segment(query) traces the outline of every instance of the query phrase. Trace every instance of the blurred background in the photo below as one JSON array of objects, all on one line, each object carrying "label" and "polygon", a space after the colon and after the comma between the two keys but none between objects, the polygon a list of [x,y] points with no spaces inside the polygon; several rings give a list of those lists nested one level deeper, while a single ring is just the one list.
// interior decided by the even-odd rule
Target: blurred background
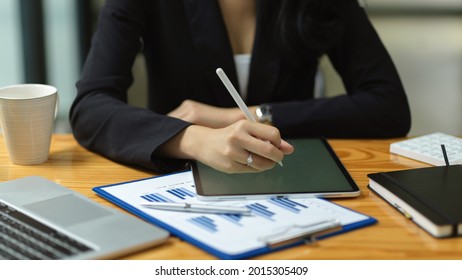
[{"label": "blurred background", "polygon": [[[390,53],[399,71],[409,98],[412,114],[412,127],[409,135],[414,136],[438,131],[455,135],[462,136],[462,0],[360,0],[370,17],[372,22]],[[68,111],[76,93],[75,86],[88,49],[100,6],[104,0],[0,0],[0,33],[2,37],[0,48],[0,87],[21,83],[47,83],[57,87],[60,95],[60,107],[55,128],[56,133],[69,133]],[[146,76],[142,59],[138,57],[133,67],[135,82],[130,90],[129,97],[130,103],[136,106],[144,107],[146,98]],[[341,81],[325,57],[320,64],[324,79],[325,96],[333,96],[344,92]]]}]

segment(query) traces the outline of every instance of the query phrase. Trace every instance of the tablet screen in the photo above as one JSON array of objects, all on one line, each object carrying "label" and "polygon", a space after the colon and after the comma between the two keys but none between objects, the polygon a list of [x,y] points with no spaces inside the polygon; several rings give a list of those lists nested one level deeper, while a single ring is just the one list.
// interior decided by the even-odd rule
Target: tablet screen
[{"label": "tablet screen", "polygon": [[259,173],[229,174],[218,171],[199,162],[192,162],[192,168],[198,197],[210,197],[255,196],[265,195],[270,196],[289,196],[293,195],[334,197],[359,195],[359,189],[339,160],[325,139],[294,139],[289,141],[295,148],[294,153],[284,157],[283,166],[275,165],[273,169]]}]

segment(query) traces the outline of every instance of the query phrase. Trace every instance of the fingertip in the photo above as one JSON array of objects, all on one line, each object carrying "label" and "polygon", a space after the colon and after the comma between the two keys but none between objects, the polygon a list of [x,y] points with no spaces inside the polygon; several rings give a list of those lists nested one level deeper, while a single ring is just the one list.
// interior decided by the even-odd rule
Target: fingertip
[{"label": "fingertip", "polygon": [[287,155],[287,154],[291,154],[293,153],[295,149],[291,144],[284,140],[281,140],[281,144],[279,148],[283,153]]}]

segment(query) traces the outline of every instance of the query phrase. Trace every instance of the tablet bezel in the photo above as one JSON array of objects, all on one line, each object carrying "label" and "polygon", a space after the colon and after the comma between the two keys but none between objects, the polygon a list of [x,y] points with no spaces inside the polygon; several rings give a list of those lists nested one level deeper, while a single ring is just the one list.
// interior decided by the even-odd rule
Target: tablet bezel
[{"label": "tablet bezel", "polygon": [[194,178],[196,189],[197,198],[201,200],[207,201],[230,200],[244,200],[259,199],[280,198],[284,197],[289,198],[301,198],[316,197],[333,198],[356,197],[360,195],[360,190],[356,183],[345,168],[325,138],[317,138],[314,140],[318,140],[321,142],[333,161],[334,161],[336,166],[341,172],[351,188],[351,190],[328,191],[302,192],[268,193],[254,193],[250,194],[244,193],[227,193],[210,195],[205,192],[202,183],[199,168],[200,170],[200,165],[198,165],[196,161],[191,161],[191,168]]}]

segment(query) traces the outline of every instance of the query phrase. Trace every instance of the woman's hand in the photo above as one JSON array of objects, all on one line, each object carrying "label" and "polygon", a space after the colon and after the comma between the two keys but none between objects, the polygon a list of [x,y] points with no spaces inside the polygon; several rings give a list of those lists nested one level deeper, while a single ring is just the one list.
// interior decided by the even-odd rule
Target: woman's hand
[{"label": "woman's hand", "polygon": [[[228,173],[234,173],[257,172],[267,170],[273,168],[276,163],[283,160],[283,156],[293,152],[293,146],[281,139],[279,131],[274,127],[258,123],[254,123],[246,120],[242,120],[224,128],[216,129],[194,125],[190,126],[162,146],[162,151],[165,156],[183,158],[195,159],[218,170]],[[253,162],[250,166],[246,163],[250,153],[252,156]]]},{"label": "woman's hand", "polygon": [[241,112],[239,108],[221,108],[212,106],[195,101],[191,100],[184,100],[181,105],[174,110],[167,114],[170,116],[181,119],[188,122],[207,127],[212,128],[223,128],[232,124],[240,120],[245,119],[245,115]]}]

